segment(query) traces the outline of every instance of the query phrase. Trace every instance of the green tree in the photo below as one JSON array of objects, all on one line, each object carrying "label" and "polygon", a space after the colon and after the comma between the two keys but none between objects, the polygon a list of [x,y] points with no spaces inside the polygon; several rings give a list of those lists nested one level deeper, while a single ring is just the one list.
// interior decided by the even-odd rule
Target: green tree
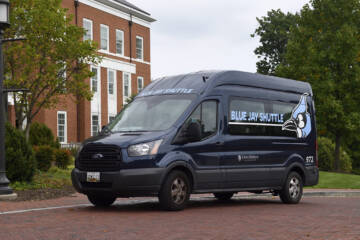
[{"label": "green tree", "polygon": [[89,100],[93,97],[89,87],[83,79],[93,76],[88,66],[89,63],[97,64],[100,59],[96,51],[97,47],[92,41],[82,41],[82,36],[85,34],[83,29],[72,24],[72,16],[67,13],[67,9],[61,7],[61,0],[11,0],[11,26],[5,33],[5,37],[9,38],[22,37],[26,38],[26,41],[16,42],[10,42],[5,45],[5,68],[7,79],[5,83],[7,87],[20,88],[24,88],[29,89],[30,93],[19,93],[14,96],[17,128],[21,127],[26,118],[26,125],[25,129],[27,140],[29,137],[29,128],[34,118],[42,108],[51,108],[57,105],[64,94],[70,97],[75,101],[84,98]]},{"label": "green tree", "polygon": [[335,139],[335,157],[334,166],[336,170],[340,170],[340,146],[345,143],[346,139],[353,134],[359,134],[360,130],[360,67],[359,63],[360,59],[360,1],[356,0],[311,0],[310,5],[306,4],[301,11],[296,27],[292,28],[286,51],[285,61],[276,70],[276,74],[282,76],[309,82],[313,88],[317,110],[317,121],[320,131]]},{"label": "green tree", "polygon": [[291,27],[295,26],[298,14],[286,13],[288,14],[283,13],[280,9],[269,11],[266,16],[260,18],[256,18],[258,22],[259,26],[251,36],[252,37],[260,36],[260,40],[261,45],[254,50],[254,53],[258,56],[259,60],[256,64],[258,73],[269,75],[274,75],[276,67],[283,62],[284,57]]}]

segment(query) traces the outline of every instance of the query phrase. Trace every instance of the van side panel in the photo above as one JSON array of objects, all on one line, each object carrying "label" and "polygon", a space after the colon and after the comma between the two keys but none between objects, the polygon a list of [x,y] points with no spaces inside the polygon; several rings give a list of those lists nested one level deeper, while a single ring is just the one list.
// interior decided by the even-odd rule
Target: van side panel
[{"label": "van side panel", "polygon": [[[220,165],[225,172],[226,184],[226,188],[276,187],[283,186],[285,180],[288,172],[294,163],[298,163],[305,179],[308,174],[306,168],[315,166],[316,149],[315,151],[316,131],[314,114],[311,96],[292,93],[248,87],[236,86],[222,86],[214,89],[213,95],[221,92],[228,98],[225,102],[227,111],[224,121],[225,122],[224,137],[225,141],[224,152],[221,158]],[[276,113],[276,110],[272,109],[274,105],[288,104],[292,109],[293,116],[296,108],[300,108],[300,102],[304,100],[307,107],[307,111],[310,115],[311,123],[306,127],[311,129],[306,137],[299,137],[299,133],[295,129],[287,135],[283,136],[272,135],[251,134],[251,129],[249,134],[241,135],[235,135],[230,132],[232,126],[228,123],[231,121],[230,106],[231,99],[235,97],[247,101],[257,101],[264,102],[264,112]],[[282,124],[292,116],[284,114]],[[251,121],[249,130],[255,124]],[[283,129],[279,125],[277,129]],[[262,124],[267,128],[266,123]],[[245,125],[247,123],[239,123]]]}]

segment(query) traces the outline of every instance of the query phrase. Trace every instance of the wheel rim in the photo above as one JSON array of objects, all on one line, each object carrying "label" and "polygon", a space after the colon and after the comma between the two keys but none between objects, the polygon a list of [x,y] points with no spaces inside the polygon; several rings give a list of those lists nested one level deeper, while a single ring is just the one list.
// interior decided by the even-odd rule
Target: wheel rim
[{"label": "wheel rim", "polygon": [[171,196],[174,203],[178,205],[182,204],[185,200],[187,192],[187,187],[183,179],[180,178],[176,178],[173,182],[171,186]]},{"label": "wheel rim", "polygon": [[300,193],[300,182],[298,178],[294,177],[290,179],[289,189],[290,197],[294,199],[298,197]]}]

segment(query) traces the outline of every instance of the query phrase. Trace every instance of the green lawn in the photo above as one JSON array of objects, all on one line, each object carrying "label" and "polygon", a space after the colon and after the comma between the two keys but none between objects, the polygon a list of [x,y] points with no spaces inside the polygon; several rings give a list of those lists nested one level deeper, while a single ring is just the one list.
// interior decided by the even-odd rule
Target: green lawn
[{"label": "green lawn", "polygon": [[62,188],[66,186],[70,186],[72,184],[71,181],[71,170],[75,167],[73,166],[69,166],[67,170],[56,168],[58,167],[52,167],[46,172],[37,171],[31,183],[23,182],[14,182],[9,185],[15,190],[19,190],[40,189],[46,189],[50,188],[57,189]]},{"label": "green lawn", "polygon": [[320,171],[320,175],[319,184],[311,188],[324,188],[343,189],[360,189],[360,175],[347,174],[341,173],[328,172]]}]

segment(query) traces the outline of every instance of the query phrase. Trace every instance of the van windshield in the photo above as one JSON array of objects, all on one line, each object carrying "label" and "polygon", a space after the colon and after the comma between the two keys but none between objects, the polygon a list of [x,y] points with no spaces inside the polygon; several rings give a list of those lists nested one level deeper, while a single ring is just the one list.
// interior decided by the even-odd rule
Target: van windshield
[{"label": "van windshield", "polygon": [[191,94],[184,95],[171,95],[153,96],[138,98],[131,103],[122,111],[117,116],[109,125],[108,128],[113,132],[121,132],[144,131],[158,131],[165,130],[171,127],[175,122],[188,107],[195,98],[195,95]]}]

